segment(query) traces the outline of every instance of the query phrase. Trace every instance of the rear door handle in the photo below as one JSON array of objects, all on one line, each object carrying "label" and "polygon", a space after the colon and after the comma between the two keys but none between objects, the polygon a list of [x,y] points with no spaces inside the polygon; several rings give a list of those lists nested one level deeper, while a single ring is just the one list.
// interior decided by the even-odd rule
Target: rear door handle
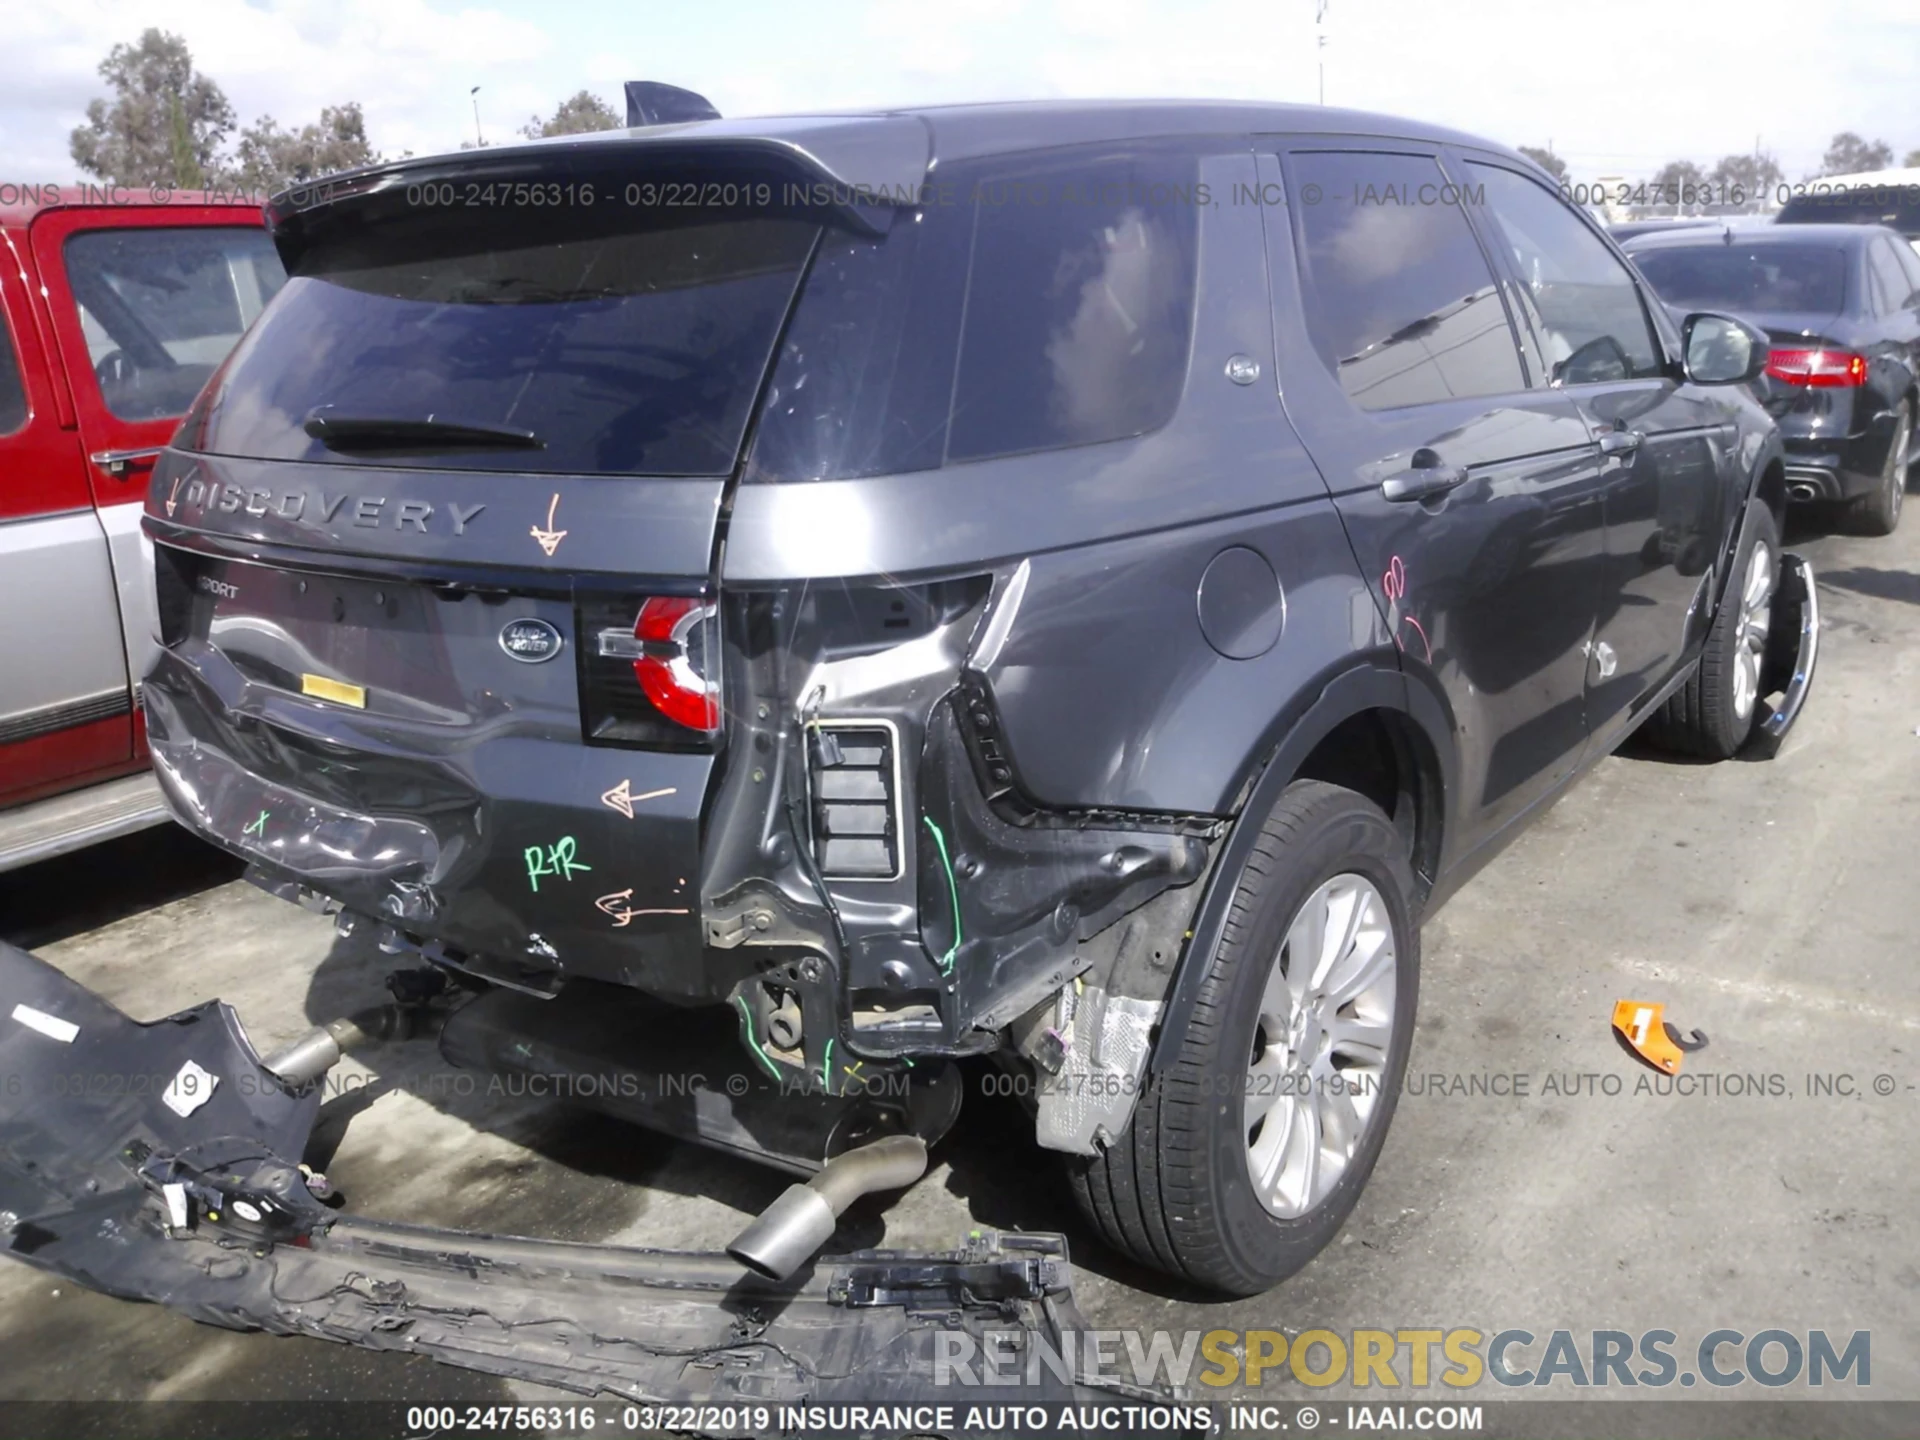
[{"label": "rear door handle", "polygon": [[1437,464],[1418,465],[1390,476],[1381,482],[1381,494],[1389,502],[1424,501],[1447,493],[1465,483],[1469,477],[1466,467]]},{"label": "rear door handle", "polygon": [[1601,432],[1597,441],[1599,453],[1604,456],[1627,454],[1636,450],[1644,437],[1641,432],[1630,430],[1609,430]]},{"label": "rear door handle", "polygon": [[126,479],[133,470],[151,467],[163,452],[163,447],[104,450],[90,455],[90,461],[116,479]]}]

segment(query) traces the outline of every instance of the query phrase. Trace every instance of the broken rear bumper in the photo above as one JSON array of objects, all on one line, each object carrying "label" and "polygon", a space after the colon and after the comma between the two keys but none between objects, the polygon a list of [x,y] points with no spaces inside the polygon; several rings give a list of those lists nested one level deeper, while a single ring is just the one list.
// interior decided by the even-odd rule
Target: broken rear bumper
[{"label": "broken rear bumper", "polygon": [[319,1089],[291,1090],[261,1064],[232,1010],[215,1000],[154,1023],[137,1023],[39,958],[0,943],[0,1252],[119,1297],[157,1302],[207,1323],[407,1352],[522,1380],[661,1403],[816,1404],[970,1400],[941,1361],[981,1355],[989,1331],[1010,1336],[1020,1383],[984,1393],[996,1403],[1167,1400],[1169,1394],[1088,1374],[1070,1359],[1064,1380],[1047,1363],[1029,1368],[1025,1354],[1085,1355],[1064,1242],[1059,1236],[974,1233],[959,1251],[925,1255],[867,1252],[823,1259],[787,1283],[760,1279],[723,1254],[680,1253],[469,1234],[347,1217],[319,1204],[297,1166],[319,1106]]}]

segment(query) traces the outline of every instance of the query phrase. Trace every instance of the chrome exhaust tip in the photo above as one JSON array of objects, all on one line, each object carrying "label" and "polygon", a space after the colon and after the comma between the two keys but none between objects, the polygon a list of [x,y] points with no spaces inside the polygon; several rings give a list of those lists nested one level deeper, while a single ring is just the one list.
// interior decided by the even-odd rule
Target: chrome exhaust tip
[{"label": "chrome exhaust tip", "polygon": [[396,1004],[379,1007],[320,1025],[260,1060],[261,1066],[295,1089],[320,1081],[346,1053],[372,1042],[413,1038],[425,1028],[425,1022],[408,1008]]},{"label": "chrome exhaust tip", "polygon": [[861,1195],[911,1185],[926,1172],[927,1145],[917,1136],[901,1135],[882,1138],[832,1158],[807,1183],[793,1185],[751,1222],[727,1247],[727,1254],[754,1272],[771,1280],[785,1280],[807,1262],[832,1236],[839,1217]]},{"label": "chrome exhaust tip", "polygon": [[1818,492],[1813,485],[1803,482],[1788,484],[1787,491],[1788,497],[1794,501],[1807,502],[1816,499]]}]

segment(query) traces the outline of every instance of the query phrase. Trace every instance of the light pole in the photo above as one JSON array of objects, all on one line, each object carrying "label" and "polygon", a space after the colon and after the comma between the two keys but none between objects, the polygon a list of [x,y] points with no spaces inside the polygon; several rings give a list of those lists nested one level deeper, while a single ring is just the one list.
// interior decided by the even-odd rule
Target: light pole
[{"label": "light pole", "polygon": [[470,89],[470,98],[472,103],[476,129],[476,143],[478,148],[484,148],[484,141],[481,131],[480,118],[478,108],[477,96],[482,86],[476,85]]},{"label": "light pole", "polygon": [[1324,70],[1324,48],[1328,42],[1324,30],[1324,23],[1331,0],[1318,0],[1316,11],[1317,42],[1319,98],[1319,104],[1324,107],[1325,101]]}]

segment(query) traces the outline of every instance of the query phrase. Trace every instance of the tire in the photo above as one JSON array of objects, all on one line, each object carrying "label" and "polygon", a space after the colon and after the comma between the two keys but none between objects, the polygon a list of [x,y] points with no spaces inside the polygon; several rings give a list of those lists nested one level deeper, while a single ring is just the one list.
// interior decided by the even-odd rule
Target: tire
[{"label": "tire", "polygon": [[[1143,1093],[1126,1132],[1098,1156],[1071,1162],[1071,1184],[1082,1211],[1108,1244],[1146,1265],[1230,1295],[1259,1294],[1300,1269],[1333,1238],[1356,1202],[1379,1156],[1404,1076],[1417,1002],[1419,933],[1412,915],[1412,876],[1402,840],[1380,808],[1352,791],[1314,780],[1291,784],[1264,821],[1239,877],[1220,943],[1212,955],[1188,958],[1206,966],[1191,1020],[1176,1038],[1168,1067]],[[1341,1026],[1344,1036],[1323,1052],[1314,1018],[1284,1036],[1267,1023],[1278,1003],[1297,1017],[1308,1011],[1285,985],[1296,955],[1311,949],[1291,928],[1309,904],[1330,910],[1328,936],[1355,910],[1365,920],[1351,944],[1337,939],[1321,982],[1359,981],[1357,1000],[1320,1011]],[[1344,1164],[1312,1184],[1301,1161],[1311,1152],[1327,1167],[1343,1148],[1341,1134],[1355,1136]],[[1292,1046],[1316,1059],[1311,1088],[1282,1068]],[[1256,1186],[1254,1167],[1277,1159],[1267,1200]],[[1315,1123],[1321,1115],[1355,1122],[1328,1132]],[[1384,1045],[1360,1045],[1359,1037],[1385,1028]]]},{"label": "tire", "polygon": [[1765,668],[1771,603],[1780,576],[1778,530],[1770,508],[1757,499],[1748,502],[1730,587],[1706,639],[1700,663],[1685,685],[1667,700],[1648,725],[1649,736],[1665,748],[1717,760],[1732,757],[1751,736],[1759,709],[1759,681]]},{"label": "tire", "polygon": [[1853,533],[1874,536],[1887,536],[1895,532],[1902,512],[1907,480],[1906,454],[1911,430],[1911,415],[1908,403],[1903,400],[1896,411],[1895,423],[1886,461],[1874,490],[1851,501],[1845,514]]}]

